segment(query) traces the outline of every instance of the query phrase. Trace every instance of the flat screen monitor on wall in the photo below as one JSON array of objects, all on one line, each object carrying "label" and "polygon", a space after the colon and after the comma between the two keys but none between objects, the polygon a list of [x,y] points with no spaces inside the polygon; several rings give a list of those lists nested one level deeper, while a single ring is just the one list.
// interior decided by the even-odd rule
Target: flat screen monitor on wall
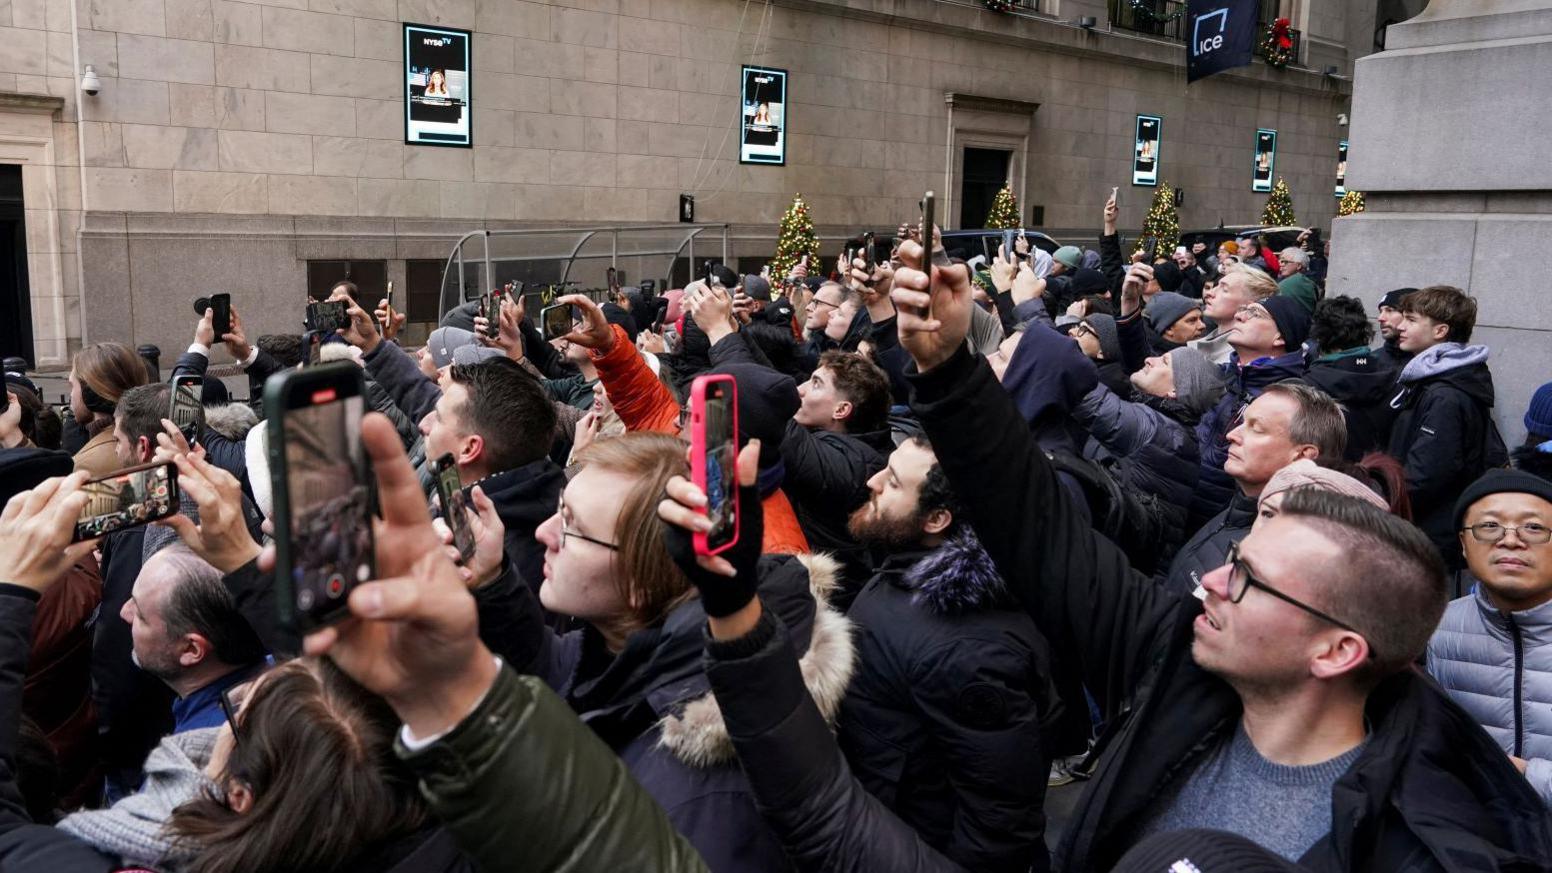
[{"label": "flat screen monitor on wall", "polygon": [[785,161],[787,110],[787,71],[746,65],[742,67],[742,79],[740,115],[740,162],[782,165]]},{"label": "flat screen monitor on wall", "polygon": [[1272,191],[1275,162],[1277,131],[1269,129],[1257,129],[1252,191],[1265,193]]},{"label": "flat screen monitor on wall", "polygon": [[410,24],[403,26],[405,82],[404,100],[405,122],[405,142],[409,144],[472,147],[472,81],[470,57],[471,36],[470,31]]},{"label": "flat screen monitor on wall", "polygon": [[1158,172],[1161,131],[1161,117],[1139,114],[1136,118],[1135,131],[1133,177],[1132,184],[1138,186],[1156,186],[1158,181]]}]

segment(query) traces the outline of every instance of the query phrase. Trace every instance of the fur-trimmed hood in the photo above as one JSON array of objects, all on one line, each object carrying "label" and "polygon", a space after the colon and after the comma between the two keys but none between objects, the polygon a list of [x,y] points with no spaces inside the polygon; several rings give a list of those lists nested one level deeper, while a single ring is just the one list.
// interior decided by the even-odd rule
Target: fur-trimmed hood
[{"label": "fur-trimmed hood", "polygon": [[237,403],[227,404],[209,406],[205,408],[205,424],[206,428],[234,442],[243,442],[250,431],[260,423],[255,412],[247,404]]},{"label": "fur-trimmed hood", "polygon": [[905,572],[903,579],[907,586],[914,591],[913,602],[942,615],[953,615],[983,610],[1014,607],[1015,601],[990,557],[969,528],[964,527],[942,545],[919,560]]},{"label": "fur-trimmed hood", "polygon": [[[816,604],[806,648],[802,649],[799,664],[806,686],[826,721],[833,724],[854,669],[856,657],[850,620],[828,605],[829,595],[840,582],[840,564],[828,554],[801,554],[795,558],[807,571],[808,587]],[[659,720],[660,745],[686,765],[703,768],[734,762],[735,754],[720,708],[713,694],[708,692],[686,702]]]}]

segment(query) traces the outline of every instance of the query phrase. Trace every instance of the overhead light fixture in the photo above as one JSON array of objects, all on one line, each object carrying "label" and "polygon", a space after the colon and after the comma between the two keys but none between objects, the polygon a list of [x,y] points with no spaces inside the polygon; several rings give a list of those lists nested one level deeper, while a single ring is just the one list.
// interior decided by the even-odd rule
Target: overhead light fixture
[{"label": "overhead light fixture", "polygon": [[1078,22],[1080,27],[1086,30],[1093,30],[1097,24],[1097,18],[1093,16],[1081,16]]}]

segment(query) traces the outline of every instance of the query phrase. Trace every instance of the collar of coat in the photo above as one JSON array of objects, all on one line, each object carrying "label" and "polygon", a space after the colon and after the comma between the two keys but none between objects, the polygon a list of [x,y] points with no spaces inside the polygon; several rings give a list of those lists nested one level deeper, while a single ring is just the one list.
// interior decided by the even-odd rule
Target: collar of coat
[{"label": "collar of coat", "polygon": [[990,557],[969,527],[963,527],[937,548],[924,554],[915,554],[900,578],[900,586],[913,591],[912,602],[941,615],[954,615],[993,609],[1013,608],[1016,603]]},{"label": "collar of coat", "polygon": [[[809,692],[827,723],[832,726],[855,666],[856,656],[851,634],[853,625],[844,615],[828,605],[829,594],[839,585],[840,564],[826,553],[796,555],[807,570],[810,590],[817,602],[808,646],[799,659],[800,671]],[[660,744],[687,766],[704,768],[735,761],[734,748],[714,694],[706,692],[665,715],[659,720]]]}]

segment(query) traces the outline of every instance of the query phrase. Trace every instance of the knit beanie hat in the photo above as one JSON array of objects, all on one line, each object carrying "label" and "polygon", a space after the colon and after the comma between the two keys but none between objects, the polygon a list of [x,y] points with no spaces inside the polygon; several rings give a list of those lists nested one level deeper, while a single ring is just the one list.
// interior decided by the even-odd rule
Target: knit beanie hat
[{"label": "knit beanie hat", "polygon": [[1204,414],[1216,405],[1226,389],[1221,369],[1199,351],[1186,345],[1172,350],[1168,353],[1174,382],[1174,388],[1177,400],[1197,415]]},{"label": "knit beanie hat", "polygon": [[428,339],[428,347],[433,360],[438,369],[453,364],[453,352],[460,347],[476,343],[476,336],[470,331],[455,327],[442,327],[432,331]]},{"label": "knit beanie hat", "polygon": [[1058,248],[1053,255],[1053,259],[1062,264],[1069,270],[1078,270],[1082,263],[1083,253],[1078,247],[1069,245]]},{"label": "knit beanie hat", "polygon": [[505,357],[505,353],[497,348],[472,344],[456,348],[452,353],[451,364],[462,366],[468,366],[499,358]]},{"label": "knit beanie hat", "polygon": [[1528,432],[1542,439],[1552,439],[1552,381],[1540,386],[1533,395],[1524,417],[1524,425]]},{"label": "knit beanie hat", "polygon": [[1385,293],[1380,299],[1377,305],[1380,308],[1388,307],[1394,309],[1399,309],[1401,301],[1406,297],[1420,290],[1416,288],[1400,288]]},{"label": "knit beanie hat", "polygon": [[1184,275],[1173,261],[1163,261],[1152,265],[1153,275],[1163,292],[1176,292],[1184,282]]},{"label": "knit beanie hat", "polygon": [[1198,301],[1172,291],[1163,291],[1153,296],[1145,308],[1145,316],[1155,332],[1161,335],[1188,313],[1198,308]]},{"label": "knit beanie hat", "polygon": [[1107,281],[1103,273],[1097,270],[1085,268],[1080,268],[1074,272],[1068,286],[1067,297],[1073,299],[1089,295],[1097,295],[1106,293],[1109,289]]},{"label": "knit beanie hat", "polygon": [[769,302],[772,298],[770,285],[768,281],[759,275],[745,275],[742,280],[743,289],[745,294],[752,299]]},{"label": "knit beanie hat", "polygon": [[1331,492],[1366,501],[1380,509],[1389,511],[1389,507],[1384,498],[1363,482],[1341,472],[1321,467],[1310,459],[1299,459],[1276,472],[1263,488],[1258,504],[1272,495],[1295,488],[1308,487],[1323,491]]},{"label": "knit beanie hat", "polygon": [[1308,336],[1313,314],[1295,298],[1275,294],[1258,302],[1271,316],[1284,341],[1286,352],[1294,352],[1301,348]]},{"label": "knit beanie hat", "polygon": [[1552,503],[1552,482],[1532,473],[1515,469],[1490,469],[1465,489],[1456,503],[1454,511],[1454,528],[1458,530],[1462,527],[1466,513],[1472,504],[1489,495],[1500,493],[1524,493],[1533,495]]},{"label": "knit beanie hat", "polygon": [[1099,340],[1104,360],[1108,362],[1119,362],[1122,358],[1118,329],[1114,318],[1108,315],[1097,313],[1085,317],[1083,321],[1097,336]]},{"label": "knit beanie hat", "polygon": [[1231,255],[1237,255],[1239,250],[1237,242],[1233,240],[1228,240],[1220,244],[1219,248]]},{"label": "knit beanie hat", "polygon": [[1157,833],[1136,844],[1113,869],[1111,873],[1296,873],[1305,869],[1286,860],[1246,838],[1226,832],[1202,829],[1189,829]]}]

